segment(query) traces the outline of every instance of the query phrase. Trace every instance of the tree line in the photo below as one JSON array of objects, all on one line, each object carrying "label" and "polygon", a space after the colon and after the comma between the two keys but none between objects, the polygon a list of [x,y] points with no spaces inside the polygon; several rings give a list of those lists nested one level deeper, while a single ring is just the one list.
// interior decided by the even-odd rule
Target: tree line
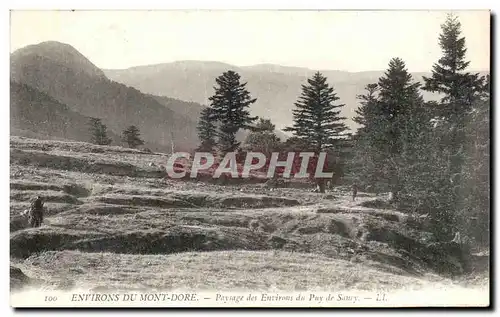
[{"label": "tree line", "polygon": [[[284,150],[312,151],[316,153],[326,151],[332,154],[334,175],[337,180],[343,177],[362,187],[392,193],[392,203],[401,210],[428,215],[430,222],[429,229],[439,239],[450,239],[455,231],[463,232],[481,244],[489,244],[489,130],[490,78],[466,71],[469,63],[466,59],[465,39],[461,34],[461,25],[457,17],[450,14],[442,25],[438,43],[442,51],[442,57],[433,65],[431,77],[423,77],[423,85],[415,81],[401,58],[392,58],[383,77],[365,87],[365,93],[357,97],[360,103],[354,121],[361,126],[354,134],[350,132],[340,114],[343,106],[325,77],[318,71],[304,85],[293,110],[293,125],[284,129],[294,136],[282,143],[274,133],[275,126],[269,120],[250,116],[249,108],[257,99],[252,98],[236,72],[229,70],[216,79],[215,95],[210,98],[210,105],[202,111],[198,127],[201,144],[197,150],[222,153],[240,149],[267,153]],[[242,129],[251,130],[243,147],[236,140],[236,132]],[[425,101],[421,91],[439,93],[440,101]],[[324,183],[318,179],[320,190],[324,193]]]},{"label": "tree line", "polygon": [[[91,142],[98,145],[109,145],[112,143],[112,139],[108,137],[107,126],[103,124],[101,119],[97,118],[90,118],[89,122],[89,126],[91,137]],[[139,128],[133,125],[131,125],[124,130],[123,131],[121,137],[122,142],[124,142],[131,148],[136,148],[139,146],[144,144],[144,140],[142,140],[140,136],[140,132]]]},{"label": "tree line", "polygon": [[[354,134],[350,132],[341,113],[343,105],[325,77],[318,71],[304,84],[293,109],[293,124],[283,130],[294,134],[283,143],[275,133],[275,127],[271,120],[250,115],[250,106],[255,102],[238,73],[230,70],[216,78],[215,94],[209,98],[209,106],[202,110],[197,128],[200,144],[196,150],[224,155],[229,152],[251,151],[264,153],[297,151],[329,154],[328,169],[334,172],[332,183],[344,182],[356,184],[362,188],[390,192],[394,206],[400,210],[427,215],[430,220],[428,229],[440,240],[450,239],[454,232],[460,231],[473,238],[478,244],[489,245],[490,175],[490,126],[490,77],[466,71],[467,67],[465,39],[461,34],[461,25],[456,16],[450,15],[442,25],[438,43],[443,55],[432,67],[432,76],[423,78],[423,85],[415,81],[401,58],[391,58],[387,70],[377,81],[366,86],[364,94],[357,96],[360,105],[353,120],[361,126]],[[104,145],[110,144],[105,127],[99,119],[91,118],[92,143]],[[122,139],[132,148],[143,144],[137,127],[131,126],[122,132]],[[421,91],[439,93],[440,101],[425,101]],[[240,129],[250,131],[243,145],[235,136]],[[317,182],[321,192],[325,192],[325,182],[321,178]]]}]

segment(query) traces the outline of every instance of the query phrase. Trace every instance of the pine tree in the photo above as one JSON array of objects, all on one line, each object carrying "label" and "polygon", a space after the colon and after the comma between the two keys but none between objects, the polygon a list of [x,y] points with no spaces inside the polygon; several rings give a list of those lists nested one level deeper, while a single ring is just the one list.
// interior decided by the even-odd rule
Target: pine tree
[{"label": "pine tree", "polygon": [[285,128],[285,131],[293,132],[295,136],[307,142],[312,145],[316,153],[329,149],[334,149],[339,148],[344,144],[344,140],[348,137],[347,131],[348,129],[344,122],[346,118],[340,116],[341,109],[345,104],[333,104],[339,99],[334,91],[334,88],[329,86],[326,78],[320,72],[316,72],[314,76],[308,80],[308,85],[302,85],[302,93],[295,105],[297,107],[293,111],[294,122],[292,127]]},{"label": "pine tree", "polygon": [[403,190],[408,184],[416,181],[419,176],[419,171],[426,168],[427,160],[420,154],[425,153],[426,142],[430,127],[430,119],[423,99],[419,92],[420,83],[414,82],[412,77],[407,70],[404,62],[398,58],[390,60],[388,73],[379,80],[380,91],[379,100],[383,112],[387,119],[386,123],[389,148],[390,170],[389,182],[393,196],[397,200],[399,192]]},{"label": "pine tree", "polygon": [[466,53],[465,38],[461,36],[461,25],[456,16],[449,15],[442,27],[442,32],[439,37],[439,42],[443,55],[433,67],[432,76],[428,78],[424,77],[425,86],[422,88],[427,91],[441,93],[443,97],[433,110],[436,127],[436,140],[439,140],[439,144],[435,144],[435,151],[439,153],[443,162],[442,179],[447,180],[441,184],[443,193],[441,200],[446,202],[447,206],[446,220],[452,229],[461,227],[466,220],[465,210],[473,208],[470,203],[471,187],[467,188],[463,186],[473,186],[467,182],[468,166],[471,154],[468,146],[473,132],[468,128],[474,125],[474,107],[482,103],[481,99],[485,92],[485,78],[465,71],[470,63],[466,59]]},{"label": "pine tree", "polygon": [[201,142],[201,143],[197,150],[200,151],[213,153],[217,142],[215,140],[217,134],[217,130],[215,125],[213,121],[214,121],[212,113],[211,108],[208,107],[202,110],[197,128],[198,132],[198,136]]},{"label": "pine tree", "polygon": [[250,129],[252,123],[259,118],[250,116],[249,106],[257,100],[251,98],[250,94],[246,89],[246,83],[241,83],[239,74],[233,71],[227,71],[216,79],[217,87],[215,87],[215,94],[209,98],[213,119],[217,122],[219,127],[218,140],[219,151],[223,153],[233,152],[241,145],[236,139],[236,133],[241,129]]},{"label": "pine tree", "polygon": [[442,27],[442,32],[439,37],[439,44],[443,51],[443,55],[433,67],[432,75],[430,78],[424,77],[425,84],[422,90],[441,93],[443,96],[438,108],[434,110],[439,121],[443,121],[449,131],[447,139],[442,139],[449,145],[449,149],[452,153],[451,160],[451,170],[452,176],[459,183],[462,166],[464,162],[464,155],[463,148],[466,136],[464,128],[468,125],[469,116],[472,109],[473,102],[477,99],[483,90],[484,84],[484,78],[480,78],[478,74],[472,74],[465,71],[469,64],[465,59],[466,50],[465,43],[465,38],[461,36],[461,25],[456,16],[449,15]]},{"label": "pine tree", "polygon": [[466,129],[467,141],[465,146],[467,155],[465,164],[463,170],[463,179],[460,191],[464,200],[464,206],[459,224],[458,224],[465,233],[475,239],[478,244],[484,246],[489,245],[490,209],[490,194],[491,190],[490,181],[490,94],[489,89],[490,81],[488,75],[483,92],[478,100],[474,103],[470,121],[471,123]]},{"label": "pine tree", "polygon": [[461,24],[456,16],[450,14],[443,25],[441,26],[442,32],[439,37],[439,44],[442,50],[443,55],[433,67],[431,78],[424,77],[425,84],[423,90],[440,93],[444,95],[441,101],[441,111],[438,113],[447,120],[457,120],[470,110],[471,104],[473,100],[482,89],[484,82],[484,78],[480,78],[478,74],[472,74],[465,71],[470,62],[465,60],[465,55],[467,50],[465,46],[465,38],[461,36]]},{"label": "pine tree", "polygon": [[372,84],[367,86],[367,94],[360,96],[361,106],[357,112],[356,122],[363,125],[356,135],[356,160],[360,166],[361,176],[392,192],[394,199],[398,201],[398,195],[404,188],[406,182],[411,181],[410,167],[415,167],[415,155],[424,144],[422,133],[429,124],[423,100],[418,91],[419,84],[414,82],[405,65],[404,61],[398,58],[393,58],[389,64],[389,68],[379,80],[378,85]]},{"label": "pine tree", "polygon": [[378,168],[377,162],[383,162],[384,153],[381,148],[380,143],[385,144],[383,124],[381,126],[379,118],[382,114],[378,103],[377,94],[379,88],[377,83],[369,84],[365,87],[365,94],[356,96],[360,103],[359,108],[355,110],[357,115],[352,120],[360,125],[352,140],[353,144],[353,158],[350,162],[350,170],[356,183],[365,188],[369,186],[384,190],[389,190],[383,186],[380,188],[382,176],[382,168]]},{"label": "pine tree", "polygon": [[112,140],[107,136],[107,126],[102,123],[101,119],[97,118],[90,118],[90,123],[89,121],[91,137],[91,142],[98,145],[107,145],[111,144]]},{"label": "pine tree", "polygon": [[[345,104],[335,104],[339,99],[334,92],[334,88],[329,86],[326,78],[320,72],[316,72],[312,78],[308,79],[308,85],[302,85],[302,93],[295,104],[296,108],[293,111],[294,122],[292,127],[285,128],[285,131],[293,132],[296,137],[311,146],[316,154],[326,151],[333,151],[337,157],[335,161],[340,162],[345,151],[349,134],[347,133],[348,129],[344,122],[345,118],[340,116],[341,109]],[[320,192],[325,192],[324,180],[318,180],[318,183]]]},{"label": "pine tree", "polygon": [[378,90],[378,86],[375,82],[371,84],[369,84],[365,87],[366,93],[365,95],[358,95],[357,97],[360,101],[360,107],[355,110],[357,116],[353,118],[353,121],[361,125],[356,134],[362,134],[366,131],[373,131],[371,124],[375,124],[374,116],[376,116],[378,108],[376,104],[377,102],[376,94]]},{"label": "pine tree", "polygon": [[140,138],[140,132],[139,130],[136,126],[132,125],[122,132],[122,141],[127,143],[130,148],[135,148],[140,145],[144,145],[144,141]]}]

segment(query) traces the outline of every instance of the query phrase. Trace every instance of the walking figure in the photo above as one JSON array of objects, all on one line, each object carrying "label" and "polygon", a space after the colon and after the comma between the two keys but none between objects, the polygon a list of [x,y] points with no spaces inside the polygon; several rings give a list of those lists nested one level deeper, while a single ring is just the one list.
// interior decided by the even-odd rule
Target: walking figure
[{"label": "walking figure", "polygon": [[353,184],[352,187],[352,198],[354,202],[355,200],[357,195],[358,189],[358,188],[357,184]]},{"label": "walking figure", "polygon": [[37,196],[35,200],[32,202],[30,207],[28,217],[29,215],[29,225],[34,228],[35,227],[39,227],[42,225],[43,221],[43,202],[41,197]]}]

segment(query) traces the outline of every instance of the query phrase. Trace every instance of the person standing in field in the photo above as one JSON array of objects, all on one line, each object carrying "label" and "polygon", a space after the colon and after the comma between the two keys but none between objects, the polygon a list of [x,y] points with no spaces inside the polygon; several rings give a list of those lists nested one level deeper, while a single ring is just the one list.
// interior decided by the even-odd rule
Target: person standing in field
[{"label": "person standing in field", "polygon": [[358,189],[358,187],[356,183],[355,182],[352,186],[352,200],[355,201],[357,195]]},{"label": "person standing in field", "polygon": [[39,227],[42,225],[43,221],[43,202],[41,197],[37,196],[35,200],[32,202],[30,207],[28,217],[29,215],[29,225],[34,228],[35,227]]}]

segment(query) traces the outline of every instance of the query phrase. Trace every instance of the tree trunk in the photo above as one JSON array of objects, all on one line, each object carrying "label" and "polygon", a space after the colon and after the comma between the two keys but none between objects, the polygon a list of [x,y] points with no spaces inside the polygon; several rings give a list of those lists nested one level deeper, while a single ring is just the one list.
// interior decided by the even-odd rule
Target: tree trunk
[{"label": "tree trunk", "polygon": [[321,193],[325,193],[325,180],[323,179],[318,179],[317,182],[317,187],[319,192]]},{"label": "tree trunk", "polygon": [[174,136],[172,130],[170,134],[171,138],[171,149],[173,155],[175,152]]},{"label": "tree trunk", "polygon": [[[319,193],[325,193],[326,182],[324,178],[318,178],[317,180],[316,178],[317,189]],[[319,156],[321,152],[322,146],[321,142],[319,142],[319,144],[315,152],[315,155],[317,159],[316,164],[317,165],[319,164],[318,159],[319,161]],[[316,167],[317,169],[317,166]]]}]

